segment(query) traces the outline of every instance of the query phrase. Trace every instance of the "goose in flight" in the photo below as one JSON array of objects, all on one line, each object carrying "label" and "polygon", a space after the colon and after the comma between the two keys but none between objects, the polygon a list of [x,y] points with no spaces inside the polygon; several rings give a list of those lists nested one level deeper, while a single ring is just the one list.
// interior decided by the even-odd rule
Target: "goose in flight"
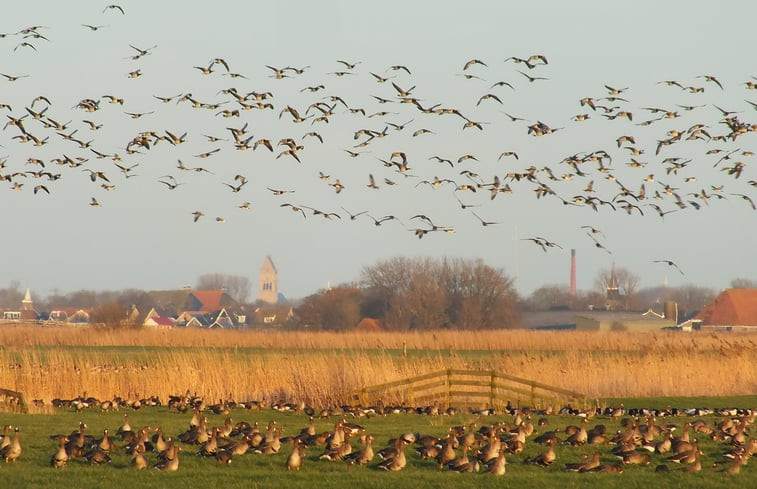
[{"label": "goose in flight", "polygon": [[6,78],[9,82],[13,82],[18,80],[21,78],[29,77],[29,75],[28,74],[24,75],[10,75],[2,73],[0,73],[0,76],[2,76]]},{"label": "goose in flight", "polygon": [[350,220],[354,220],[361,215],[365,214],[369,211],[361,211],[354,214],[349,211],[343,207],[340,207],[349,215],[350,219]]},{"label": "goose in flight", "polygon": [[123,15],[125,15],[125,12],[123,8],[119,5],[115,4],[111,4],[111,5],[106,6],[103,11],[103,13],[104,13],[109,10],[117,10]]},{"label": "goose in flight", "polygon": [[281,206],[279,207],[290,207],[292,211],[296,212],[300,212],[302,214],[303,218],[306,218],[306,215],[304,211],[300,206],[296,206],[290,203],[284,203],[279,205]]},{"label": "goose in flight", "polygon": [[355,69],[356,66],[362,62],[360,61],[359,61],[352,63],[342,60],[337,60],[337,62],[343,64],[346,68],[350,70]]},{"label": "goose in flight", "polygon": [[473,65],[478,64],[482,65],[483,66],[489,66],[486,63],[478,59],[471,59],[464,64],[463,71],[465,71],[466,70]]},{"label": "goose in flight", "polygon": [[372,72],[369,73],[376,79],[378,83],[384,83],[389,80],[395,78],[394,76],[390,77],[383,77]]},{"label": "goose in flight", "polygon": [[529,82],[533,83],[534,81],[541,80],[549,80],[549,78],[543,77],[532,76],[526,73],[519,70],[515,70],[517,71],[521,74],[528,79]]},{"label": "goose in flight", "polygon": [[653,263],[664,263],[678,270],[681,275],[684,275],[684,273],[677,264],[670,260],[664,259],[660,259],[662,260],[653,260]]},{"label": "goose in flight", "polygon": [[546,252],[548,247],[555,247],[563,249],[559,244],[549,241],[542,237],[534,237],[532,238],[524,238],[521,240],[531,241],[542,248],[543,251]]},{"label": "goose in flight", "polygon": [[486,221],[477,214],[475,212],[471,211],[471,212],[481,223],[484,227],[491,225],[499,224],[499,222]]}]

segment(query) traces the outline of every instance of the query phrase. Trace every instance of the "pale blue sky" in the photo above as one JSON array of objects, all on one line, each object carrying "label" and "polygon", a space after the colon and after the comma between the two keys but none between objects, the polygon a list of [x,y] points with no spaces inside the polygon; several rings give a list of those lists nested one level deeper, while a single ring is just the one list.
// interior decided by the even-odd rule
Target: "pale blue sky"
[{"label": "pale blue sky", "polygon": [[[327,285],[358,279],[362,267],[397,255],[480,258],[516,277],[516,286],[525,295],[544,284],[568,283],[569,248],[577,248],[579,289],[591,289],[598,270],[615,263],[638,272],[642,286],[691,284],[722,288],[735,277],[757,278],[752,254],[757,238],[754,210],[735,193],[757,198],[755,158],[741,152],[756,150],[754,132],[732,141],[685,141],[654,151],[667,132],[705,123],[711,135],[728,133],[716,105],[737,114],[743,122],[756,123],[757,92],[745,86],[757,73],[751,46],[757,5],[749,0],[702,6],[684,2],[396,2],[212,2],[163,2],[123,1],[125,16],[101,3],[20,2],[0,18],[0,74],[28,76],[13,82],[0,78],[1,117],[23,115],[35,97],[43,94],[53,103],[44,115],[69,126],[66,130],[104,154],[118,153],[137,176],[127,180],[110,159],[100,159],[29,117],[23,120],[27,131],[49,142],[40,148],[12,138],[22,134],[12,125],[0,133],[0,157],[8,157],[2,175],[42,169],[26,160],[37,157],[62,178],[53,182],[17,177],[23,188],[13,192],[13,183],[0,182],[3,231],[0,286],[15,280],[40,295],[82,289],[168,289],[191,285],[203,273],[249,274],[254,284],[266,253],[271,255],[279,270],[281,292],[299,298]],[[558,178],[572,171],[561,159],[602,149],[613,155],[611,174],[635,193],[646,176],[647,199],[638,202],[645,215],[564,205],[556,197],[535,198],[534,182],[506,180],[507,173],[548,166]],[[302,112],[326,95],[338,95],[352,107],[391,113],[370,118],[348,113],[339,104],[327,123],[292,123],[282,111],[288,104]],[[587,176],[551,182],[543,171],[536,177],[569,201],[593,179],[596,196],[610,201],[620,189],[591,163],[583,164]],[[305,147],[297,152],[302,164],[276,150],[236,151],[228,128],[247,124],[251,140],[292,138]],[[484,183],[496,175],[514,191],[490,200],[488,190],[454,192],[452,186],[415,185],[436,176],[470,184],[463,171],[474,171]],[[398,100],[390,81],[411,92],[423,105],[455,108],[484,127],[464,129],[460,116],[422,113],[411,104],[379,104],[373,96]],[[609,119],[578,104],[581,97],[606,97],[605,85],[628,89],[614,105],[633,113],[633,120]],[[223,118],[217,110],[239,108],[232,97],[218,92],[233,86],[241,93],[271,91],[274,110],[242,110],[239,117]],[[175,147],[163,141],[140,154],[126,155],[125,146],[139,131],[187,133],[186,142]],[[651,198],[663,185],[673,185],[683,200],[699,203],[660,218],[648,204],[677,210],[673,197]],[[163,104],[153,97],[189,94],[203,103],[227,103],[216,110],[192,109],[187,102]],[[80,100],[109,94],[126,99],[123,107],[103,100],[94,114],[73,108]],[[423,214],[456,233],[430,232],[420,241],[409,229],[427,227],[414,214]],[[356,149],[355,130],[389,128],[387,136]],[[407,154],[410,178],[381,164],[397,150]],[[196,69],[217,56],[226,59],[232,71],[248,78],[230,78],[218,63],[209,76]],[[544,54],[550,63],[530,70],[505,58]],[[612,256],[597,248],[581,227],[587,224],[602,230]],[[293,212],[282,203],[340,213],[342,220]],[[341,208],[374,216],[395,215],[402,221],[376,225],[364,214],[352,222]],[[527,135],[527,126],[538,120],[563,130],[541,137]],[[85,168],[104,172],[116,189],[110,192],[91,182]],[[657,116],[643,107],[677,110],[682,117],[637,125]],[[620,135],[632,135],[643,154],[635,157],[615,143]],[[722,185],[725,199],[706,203],[693,194]],[[666,173],[665,157],[692,159],[677,175]],[[61,167],[50,161],[63,156],[90,158],[80,168]],[[542,236],[563,246],[546,252],[523,238]],[[280,81],[267,66],[309,68]],[[658,83],[664,79],[706,89],[697,95]],[[47,39],[23,38],[17,31],[36,25]],[[250,181],[236,194],[226,186],[239,173]],[[739,150],[713,169],[720,155],[705,154],[711,149]],[[738,180],[721,170],[740,161],[746,165]],[[203,166],[214,174],[179,171],[178,158],[188,167]],[[172,191],[158,181],[171,174],[181,185]],[[657,262],[658,258],[674,260],[687,275]],[[154,50],[136,61],[131,45]],[[435,154],[455,161],[454,167],[428,159]],[[90,131],[83,118],[104,124],[100,131]],[[517,70],[548,79],[530,83]],[[380,85],[370,73],[397,77]],[[499,96],[502,105],[493,100],[476,101],[487,92]],[[464,63],[475,58],[486,62],[463,71]],[[296,190],[276,197],[266,187]],[[631,157],[648,164],[641,169],[628,166]],[[155,112],[133,120],[123,112]],[[346,186],[338,195],[330,185],[338,179]],[[480,207],[462,210],[455,197]],[[217,148],[222,150],[206,159],[193,156]],[[497,158],[503,151],[517,151],[519,158]],[[471,212],[498,224],[484,227]],[[715,75],[724,89],[698,76]],[[318,130],[325,143],[302,135]],[[590,113],[589,121],[574,122],[573,115]],[[501,111],[529,120],[512,123]],[[498,81],[508,81],[516,88],[490,87]],[[387,68],[405,64],[413,75]],[[144,75],[132,80],[126,73],[139,68]],[[352,71],[336,61],[360,62]],[[369,173],[381,188],[367,189]],[[51,194],[31,192],[41,182]],[[311,93],[303,88],[323,84],[327,88]],[[387,125],[410,122],[401,132]],[[468,153],[479,161],[455,162]],[[422,127],[435,133],[412,137]],[[703,105],[689,112],[676,105]],[[206,214],[195,224],[191,212]],[[105,26],[93,32],[81,24]],[[352,159],[345,150],[365,152]],[[211,143],[203,135],[227,139]],[[248,200],[249,212],[237,207]],[[88,205],[94,196],[102,206]]]}]

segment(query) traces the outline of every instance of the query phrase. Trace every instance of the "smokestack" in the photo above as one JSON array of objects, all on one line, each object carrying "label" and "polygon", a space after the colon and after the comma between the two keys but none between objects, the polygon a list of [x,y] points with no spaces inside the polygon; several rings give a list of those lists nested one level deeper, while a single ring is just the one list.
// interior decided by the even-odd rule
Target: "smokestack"
[{"label": "smokestack", "polygon": [[571,297],[576,297],[576,260],[575,249],[571,249],[571,259],[570,282],[570,293]]}]

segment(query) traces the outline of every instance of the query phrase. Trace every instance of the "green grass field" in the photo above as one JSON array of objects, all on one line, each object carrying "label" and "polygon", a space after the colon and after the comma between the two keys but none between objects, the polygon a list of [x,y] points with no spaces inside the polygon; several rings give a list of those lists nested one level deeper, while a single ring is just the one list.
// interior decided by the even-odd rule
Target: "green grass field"
[{"label": "green grass field", "polygon": [[[132,428],[161,426],[167,435],[177,435],[187,429],[192,414],[179,414],[162,407],[104,413],[94,409],[75,412],[69,409],[56,409],[44,414],[26,414],[0,413],[0,425],[20,426],[23,452],[17,463],[0,463],[1,487],[22,488],[99,487],[104,484],[125,487],[163,488],[168,487],[214,487],[361,488],[472,487],[622,488],[668,488],[691,487],[714,488],[757,487],[757,460],[742,466],[739,475],[719,473],[712,465],[725,460],[722,456],[727,447],[721,442],[713,442],[705,435],[699,435],[703,470],[698,473],[683,473],[677,464],[667,463],[671,471],[665,474],[655,473],[655,466],[666,463],[665,456],[653,454],[650,466],[625,466],[623,474],[576,473],[567,471],[564,464],[580,461],[584,455],[600,450],[602,463],[618,463],[619,459],[610,453],[610,446],[556,446],[557,460],[551,467],[545,468],[523,463],[524,459],[542,453],[546,447],[528,441],[522,453],[508,455],[507,473],[501,478],[482,473],[462,474],[440,470],[435,461],[423,460],[408,446],[408,466],[400,472],[390,473],[376,469],[377,460],[365,467],[349,467],[344,463],[319,460],[323,447],[310,447],[301,472],[286,472],[285,461],[292,448],[287,444],[275,455],[246,454],[234,458],[230,465],[221,465],[211,458],[199,457],[195,446],[183,445],[179,471],[171,473],[154,470],[136,471],[130,467],[130,456],[121,451],[112,454],[112,462],[105,466],[89,466],[84,459],[71,460],[64,469],[52,469],[49,463],[58,443],[50,439],[50,435],[75,431],[81,420],[88,425],[88,433],[98,437],[106,427],[113,435],[123,421],[123,413],[128,412]],[[395,414],[384,417],[349,419],[366,427],[366,432],[375,436],[375,450],[385,447],[389,439],[406,431],[443,436],[451,426],[464,425],[478,420],[475,415],[435,416]],[[626,407],[702,406],[713,407],[753,407],[757,405],[757,395],[732,398],[616,399],[611,404],[623,402]],[[257,422],[263,427],[272,419],[284,428],[284,436],[297,434],[309,422],[305,414],[283,413],[268,409],[261,411],[235,409],[229,414],[233,421]],[[547,426],[535,428],[541,432],[580,423],[577,417],[549,416]],[[606,418],[594,418],[587,425],[605,424],[609,434],[622,429],[619,422]],[[697,418],[680,416],[657,419],[656,424],[672,423],[679,427]],[[317,432],[332,430],[337,418],[315,420]],[[512,423],[513,415],[480,417],[480,423],[491,424],[500,421]],[[225,416],[208,414],[209,426],[222,426]],[[724,418],[712,415],[701,418],[711,424]],[[150,452],[146,457],[153,464],[157,455]]]}]

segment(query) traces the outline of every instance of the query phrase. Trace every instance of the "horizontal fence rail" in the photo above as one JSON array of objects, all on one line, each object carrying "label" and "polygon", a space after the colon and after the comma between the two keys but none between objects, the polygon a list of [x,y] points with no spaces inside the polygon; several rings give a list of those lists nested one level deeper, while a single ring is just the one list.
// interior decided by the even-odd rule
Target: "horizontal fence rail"
[{"label": "horizontal fence rail", "polygon": [[542,407],[549,405],[571,405],[584,407],[588,404],[584,394],[503,373],[492,370],[470,370],[448,369],[414,377],[357,389],[347,393],[348,404],[370,405],[379,402],[386,404],[403,404],[413,406],[424,404],[447,408],[452,407],[477,407],[500,408],[508,405]]}]

